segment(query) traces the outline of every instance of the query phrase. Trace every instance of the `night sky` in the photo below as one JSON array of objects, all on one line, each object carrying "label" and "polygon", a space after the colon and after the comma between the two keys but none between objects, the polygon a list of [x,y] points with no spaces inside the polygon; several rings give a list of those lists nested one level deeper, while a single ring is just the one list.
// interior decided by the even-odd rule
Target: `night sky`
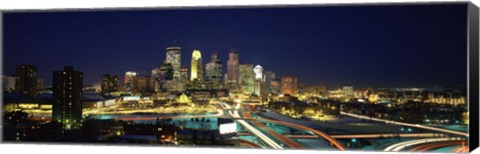
[{"label": "night sky", "polygon": [[293,7],[259,8],[230,8],[146,10],[82,11],[58,12],[5,13],[3,17],[4,74],[13,75],[16,67],[21,64],[34,64],[38,69],[39,77],[45,79],[48,86],[52,81],[52,71],[62,70],[64,65],[72,65],[77,70],[84,72],[86,86],[99,81],[102,74],[118,74],[123,81],[124,72],[129,70],[150,72],[154,67],[159,67],[165,58],[165,48],[177,44],[182,47],[182,65],[190,68],[191,52],[198,48],[202,53],[204,64],[208,62],[213,51],[218,51],[225,69],[230,49],[238,49],[241,63],[259,64],[267,70],[273,70],[280,76],[289,75],[298,77],[301,84],[314,85],[323,82],[327,85],[332,86],[351,84],[357,87],[371,86],[424,87],[459,87],[466,86],[467,66],[467,20],[466,3],[451,5],[332,6],[297,8]]}]

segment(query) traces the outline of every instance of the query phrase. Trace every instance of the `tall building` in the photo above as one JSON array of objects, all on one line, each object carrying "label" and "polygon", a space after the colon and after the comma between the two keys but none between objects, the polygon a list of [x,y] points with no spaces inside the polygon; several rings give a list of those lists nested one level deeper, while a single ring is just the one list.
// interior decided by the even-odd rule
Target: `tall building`
[{"label": "tall building", "polygon": [[254,93],[254,84],[255,78],[253,68],[253,64],[240,64],[239,67],[239,82],[240,88],[243,93],[251,94]]},{"label": "tall building", "polygon": [[276,79],[276,75],[275,72],[271,71],[265,71],[265,88],[264,86],[265,90],[266,95],[267,94],[272,92],[272,85],[271,87],[272,81],[273,81]]},{"label": "tall building", "polygon": [[191,66],[190,81],[196,80],[201,81],[203,81],[203,68],[201,52],[198,50],[194,50],[192,53]]},{"label": "tall building", "polygon": [[15,87],[16,77],[14,76],[3,76],[3,88],[4,92],[11,92],[15,91]]},{"label": "tall building", "polygon": [[206,64],[206,77],[209,83],[210,83],[210,87],[216,89],[224,87],[222,85],[223,76],[222,73],[223,67],[220,60],[219,61],[218,54],[215,52],[214,52],[211,57],[211,61],[210,62]]},{"label": "tall building", "polygon": [[184,83],[188,83],[189,79],[188,81],[188,68],[184,66],[181,68],[181,76],[182,80]]},{"label": "tall building", "polygon": [[272,81],[270,85],[271,89],[270,92],[274,94],[283,94],[282,91],[282,84],[281,79],[276,79]]},{"label": "tall building", "polygon": [[112,92],[116,92],[119,91],[119,80],[117,75],[111,74],[103,74],[101,78],[101,91],[103,94],[107,94],[107,95]]},{"label": "tall building", "polygon": [[229,58],[227,62],[227,80],[226,82],[229,89],[233,90],[238,88],[239,76],[240,73],[239,68],[239,56],[237,51],[233,50],[229,53]]},{"label": "tall building", "polygon": [[81,100],[82,96],[83,78],[83,73],[76,71],[70,66],[66,66],[63,71],[53,71],[53,84],[52,88],[53,94],[52,101],[53,99],[52,110],[52,120],[58,122],[62,124],[64,129],[77,129],[81,126],[82,120],[82,104]]},{"label": "tall building", "polygon": [[283,95],[284,94],[295,95],[296,95],[298,91],[297,86],[298,88],[298,83],[297,78],[289,76],[284,76],[286,77],[282,77],[281,81],[282,87],[281,86]]},{"label": "tall building", "polygon": [[170,63],[165,63],[167,62],[163,63],[160,67],[159,73],[158,73],[160,80],[173,80],[174,78],[174,72],[173,65]]},{"label": "tall building", "polygon": [[38,78],[37,80],[36,87],[36,91],[39,92],[43,91],[45,88],[45,80],[41,78]]},{"label": "tall building", "polygon": [[134,81],[134,92],[138,92],[143,94],[144,93],[149,93],[154,92],[155,85],[154,84],[154,79],[152,77],[144,75],[140,75],[136,77]]},{"label": "tall building", "polygon": [[165,63],[169,63],[172,65],[173,75],[173,80],[180,81],[181,79],[181,47],[169,47],[167,48],[166,49],[166,58]]},{"label": "tall building", "polygon": [[256,65],[253,70],[255,75],[254,92],[257,96],[260,96],[264,94],[265,90],[263,87],[264,87],[264,83],[265,79],[263,72],[263,67],[259,66],[261,65]]},{"label": "tall building", "polygon": [[37,87],[37,69],[35,66],[31,65],[20,65],[20,66],[16,68],[16,83],[15,81],[16,88],[15,88],[17,92],[28,95],[35,95]]},{"label": "tall building", "polygon": [[133,92],[134,87],[134,85],[135,87],[134,82],[138,74],[137,72],[131,71],[127,71],[125,74],[124,81],[125,91],[128,92]]}]

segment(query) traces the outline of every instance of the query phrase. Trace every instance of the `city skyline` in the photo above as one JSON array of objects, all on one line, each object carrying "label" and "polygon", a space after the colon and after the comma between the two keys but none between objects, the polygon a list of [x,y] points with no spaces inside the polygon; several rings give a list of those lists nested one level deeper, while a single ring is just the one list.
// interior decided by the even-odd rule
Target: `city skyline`
[{"label": "city skyline", "polygon": [[[262,10],[253,8],[197,10],[198,14],[189,14],[190,9],[145,11],[141,10],[129,11],[96,12],[38,13],[6,13],[4,19],[5,23],[4,74],[9,75],[14,73],[15,67],[21,64],[32,64],[38,68],[38,77],[45,79],[47,85],[51,85],[51,72],[59,69],[66,65],[70,65],[85,73],[85,84],[89,85],[98,82],[103,74],[116,74],[123,80],[123,74],[127,71],[144,71],[149,72],[154,68],[158,68],[165,58],[165,48],[177,45],[181,47],[181,65],[190,69],[190,53],[195,49],[199,49],[206,58],[213,52],[217,52],[223,65],[227,66],[228,54],[231,49],[238,49],[240,63],[249,63],[261,65],[266,70],[274,70],[278,76],[295,76],[306,85],[316,85],[322,83],[332,86],[349,84],[361,87],[371,86],[376,87],[388,86],[409,87],[433,87],[442,86],[459,88],[466,85],[466,51],[466,47],[463,43],[467,35],[458,31],[466,30],[466,19],[461,18],[463,5],[414,5],[412,6],[384,6],[338,7],[312,7],[303,9],[289,8],[271,8]],[[174,20],[172,15],[179,18],[178,23],[165,22]],[[70,54],[79,55],[72,59],[63,57]],[[388,21],[389,16],[396,17],[399,21]],[[9,58],[27,54],[33,56],[18,58]],[[447,8],[452,11],[447,14],[440,11]],[[332,13],[339,15],[334,18],[326,16]],[[63,34],[74,33],[75,37]],[[121,20],[133,21],[127,24]],[[360,18],[362,15],[373,19]],[[357,23],[353,27],[349,21]],[[222,67],[225,75],[227,67]],[[75,21],[68,16],[75,16]],[[292,19],[288,22],[282,18]],[[379,10],[384,14],[376,14]],[[236,25],[236,21],[244,26]],[[204,20],[213,22],[203,23]],[[282,29],[283,33],[276,33]],[[45,32],[51,34],[46,37]],[[228,12],[223,14],[217,12]]]},{"label": "city skyline", "polygon": [[[477,61],[472,51],[479,50],[469,42],[479,39],[467,33],[467,18],[471,19],[472,8],[468,2],[451,4],[354,6],[233,8],[142,10],[6,13],[3,17],[5,34],[2,117],[3,142],[97,143],[120,145],[148,145],[182,147],[215,147],[230,148],[388,151],[431,152],[465,152],[477,147],[476,138],[470,136],[475,120],[469,115],[478,115],[470,107],[478,102],[473,95],[478,90],[465,83],[479,77],[473,70],[479,66],[471,63]],[[469,29],[477,26],[468,20]]]}]

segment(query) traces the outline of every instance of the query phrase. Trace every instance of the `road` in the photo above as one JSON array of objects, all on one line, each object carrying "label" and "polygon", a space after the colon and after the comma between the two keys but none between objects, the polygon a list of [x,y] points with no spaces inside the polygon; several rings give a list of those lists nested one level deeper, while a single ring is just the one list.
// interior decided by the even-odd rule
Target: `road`
[{"label": "road", "polygon": [[[268,137],[257,129],[252,126],[244,120],[235,120],[248,130],[263,141],[271,147],[275,149],[284,149],[283,147]],[[240,107],[240,104],[237,104],[235,108],[234,112],[232,115],[231,111],[227,111],[235,118],[241,118],[238,111]],[[228,104],[224,104],[229,108],[231,108]]]},{"label": "road", "polygon": [[[274,131],[263,124],[259,122],[255,121],[251,121],[250,123],[251,123],[262,130],[264,132],[265,132],[276,139],[280,141],[284,144],[291,148],[297,149],[301,149],[305,148],[305,147],[298,143],[292,140],[287,137],[280,134]],[[250,114],[250,112],[248,111],[244,114],[246,118],[253,118]]]},{"label": "road", "polygon": [[456,138],[428,138],[426,139],[422,139],[407,141],[398,143],[391,145],[384,149],[384,151],[399,151],[405,149],[405,148],[413,146],[422,144],[438,142],[451,141],[457,141],[462,139]]},{"label": "road", "polygon": [[[412,134],[362,134],[342,135],[330,135],[332,138],[339,139],[361,138],[375,138],[390,137],[394,137],[413,138],[421,138],[440,137],[438,136],[444,137],[440,134],[428,133],[414,133]],[[313,135],[286,135],[287,137],[292,138],[317,138],[317,136]]]},{"label": "road", "polygon": [[445,129],[432,127],[420,125],[421,124],[414,124],[402,122],[395,121],[383,119],[375,118],[362,115],[354,114],[353,113],[341,112],[342,115],[345,115],[357,118],[370,120],[375,121],[383,122],[392,124],[405,126],[418,128],[430,130],[440,132],[452,134],[459,135],[467,137],[469,136],[469,134],[464,132],[456,131]]},{"label": "road", "polygon": [[434,143],[419,145],[421,146],[417,146],[409,150],[409,152],[425,152],[434,149],[442,147],[446,147],[450,146],[466,144],[464,143],[468,141],[462,140],[464,141],[450,141]]}]

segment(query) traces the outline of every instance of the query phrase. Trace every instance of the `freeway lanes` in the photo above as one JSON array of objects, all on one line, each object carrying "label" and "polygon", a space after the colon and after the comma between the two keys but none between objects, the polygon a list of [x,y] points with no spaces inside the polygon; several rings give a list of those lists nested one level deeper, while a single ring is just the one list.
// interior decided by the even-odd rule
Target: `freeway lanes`
[{"label": "freeway lanes", "polygon": [[[305,148],[305,147],[298,143],[278,133],[267,127],[263,124],[259,122],[255,121],[251,121],[251,123],[259,128],[270,135],[271,136],[276,137],[274,138],[280,141],[286,145],[291,148],[300,149]],[[245,117],[248,118],[253,118],[250,114],[250,112],[248,111],[246,112],[245,113]]]},{"label": "freeway lanes", "polygon": [[[275,149],[284,149],[284,148],[274,141],[258,130],[249,124],[244,120],[235,120],[248,130],[263,141],[270,146]],[[227,111],[234,117],[237,118],[241,118],[239,114],[238,109],[240,108],[240,104],[236,104],[238,105],[234,108],[236,109],[232,115],[231,111]],[[232,108],[227,104],[223,104],[227,106],[227,108]]]},{"label": "freeway lanes", "polygon": [[438,128],[420,125],[421,124],[414,124],[402,122],[395,121],[383,119],[375,118],[362,115],[354,114],[353,113],[341,112],[342,115],[345,115],[357,118],[370,120],[388,123],[399,125],[424,129],[430,130],[447,133],[452,134],[459,135],[463,136],[468,137],[469,134],[464,132],[455,131],[451,130]]},{"label": "freeway lanes", "polygon": [[384,149],[384,151],[399,151],[411,146],[422,144],[438,142],[449,141],[457,141],[462,139],[454,138],[428,138],[426,139],[422,139],[407,141],[398,143],[391,145]]}]

